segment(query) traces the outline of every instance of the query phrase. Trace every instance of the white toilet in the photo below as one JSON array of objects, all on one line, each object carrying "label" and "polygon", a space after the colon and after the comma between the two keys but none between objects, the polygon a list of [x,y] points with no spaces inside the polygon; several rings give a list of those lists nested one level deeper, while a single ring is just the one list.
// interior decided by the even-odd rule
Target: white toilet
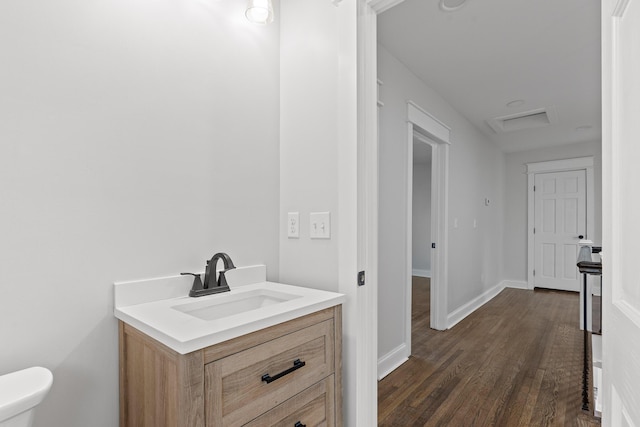
[{"label": "white toilet", "polygon": [[41,367],[30,368],[0,376],[0,427],[27,427],[31,426],[35,407],[41,402],[49,391],[53,381],[53,375],[48,369]]}]

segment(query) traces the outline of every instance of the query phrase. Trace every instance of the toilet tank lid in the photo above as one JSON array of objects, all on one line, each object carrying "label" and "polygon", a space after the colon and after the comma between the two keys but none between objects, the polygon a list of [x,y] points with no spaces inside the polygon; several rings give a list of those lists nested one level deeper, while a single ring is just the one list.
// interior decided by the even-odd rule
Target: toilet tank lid
[{"label": "toilet tank lid", "polygon": [[44,398],[50,389],[53,381],[53,375],[48,369],[41,367],[33,367],[10,373],[0,376],[0,421],[9,419],[38,405]]}]

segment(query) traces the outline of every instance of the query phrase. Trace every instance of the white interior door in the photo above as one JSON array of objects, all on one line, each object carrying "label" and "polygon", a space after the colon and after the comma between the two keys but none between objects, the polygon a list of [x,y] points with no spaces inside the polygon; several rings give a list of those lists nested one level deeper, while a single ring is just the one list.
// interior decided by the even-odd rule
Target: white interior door
[{"label": "white interior door", "polygon": [[640,426],[640,272],[638,268],[640,261],[640,199],[639,195],[640,173],[640,122],[638,118],[640,111],[640,7],[639,0],[623,0],[618,2],[610,0],[603,2],[603,96],[603,117],[605,126],[603,130],[603,333],[603,426]]},{"label": "white interior door", "polygon": [[539,287],[571,291],[580,291],[579,275],[576,265],[579,246],[579,236],[586,236],[586,174],[584,170],[562,172],[540,173],[535,175],[535,181],[534,202],[535,206],[534,233],[535,262],[534,273],[534,286]]}]

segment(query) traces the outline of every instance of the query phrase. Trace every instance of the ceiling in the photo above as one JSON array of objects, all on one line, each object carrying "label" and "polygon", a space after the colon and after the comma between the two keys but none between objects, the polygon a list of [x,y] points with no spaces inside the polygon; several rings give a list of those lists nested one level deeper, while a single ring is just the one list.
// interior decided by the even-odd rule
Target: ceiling
[{"label": "ceiling", "polygon": [[[456,12],[444,12],[439,7],[439,0],[407,0],[378,16],[378,42],[430,87],[438,92],[457,110],[506,152],[522,151],[550,146],[601,139],[600,0],[470,0]],[[548,126],[498,133],[488,125],[487,120],[543,108],[555,110],[557,121]],[[508,107],[508,102],[523,99],[523,105]]]}]

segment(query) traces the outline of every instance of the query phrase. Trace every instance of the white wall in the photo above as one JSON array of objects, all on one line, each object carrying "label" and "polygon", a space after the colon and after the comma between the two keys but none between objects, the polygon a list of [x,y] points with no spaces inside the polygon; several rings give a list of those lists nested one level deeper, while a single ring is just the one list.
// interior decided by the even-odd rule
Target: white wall
[{"label": "white wall", "polygon": [[53,369],[54,387],[37,415],[35,425],[51,427],[118,426],[117,329],[113,311],[112,282],[165,275],[186,271],[203,271],[205,260],[217,251],[227,251],[237,265],[266,263],[270,279],[278,279],[279,155],[279,25],[251,26],[243,17],[244,2],[193,1],[181,2],[128,0],[42,1],[6,0],[0,3],[0,116],[0,252],[1,374],[36,364]]},{"label": "white wall", "polygon": [[[327,290],[338,291],[338,238],[340,231],[337,221],[338,207],[338,126],[335,112],[338,107],[338,56],[336,51],[339,39],[338,9],[328,1],[283,0],[281,21],[280,146],[280,219],[284,231],[288,212],[300,212],[300,238],[290,240],[284,232],[280,236],[280,280],[286,283],[304,285]],[[310,212],[327,212],[333,214],[331,226],[331,239],[309,239]]]},{"label": "white wall", "polygon": [[526,163],[590,156],[594,156],[595,210],[594,236],[590,239],[597,243],[601,243],[601,192],[601,145],[599,141],[565,145],[556,147],[522,152],[510,153],[506,155],[506,193],[504,247],[504,279],[512,281],[526,282],[527,278],[527,184]]},{"label": "white wall", "polygon": [[[414,274],[424,274],[431,271],[431,163],[413,163],[413,185],[412,216],[413,220],[412,227],[412,267]],[[421,142],[414,142],[414,144],[425,144]]]},{"label": "white wall", "polygon": [[[280,225],[284,231],[288,212],[300,212],[300,238],[290,240],[283,231],[280,235],[280,281],[288,283],[344,293],[348,297],[343,307],[343,417],[346,426],[361,425],[367,413],[357,413],[356,400],[372,392],[375,400],[375,390],[363,390],[363,386],[376,380],[372,374],[370,381],[362,380],[358,358],[367,357],[357,353],[362,349],[356,342],[358,332],[357,263],[357,131],[356,2],[342,2],[335,4],[328,0],[282,0],[281,28],[280,87]],[[331,213],[331,239],[311,239],[309,235],[309,213],[327,211]]]},{"label": "white wall", "polygon": [[[378,356],[382,357],[401,345],[404,336],[405,294],[408,290],[406,274],[406,223],[407,101],[412,100],[451,128],[450,168],[449,173],[449,262],[448,313],[452,312],[499,283],[502,273],[504,173],[505,155],[434,91],[421,81],[383,47],[378,48],[378,76],[384,83],[380,89],[383,106],[380,110],[380,148],[379,313]],[[484,198],[492,200],[489,207],[484,206]],[[454,218],[459,224],[454,229]],[[474,218],[478,227],[473,227]]]}]

